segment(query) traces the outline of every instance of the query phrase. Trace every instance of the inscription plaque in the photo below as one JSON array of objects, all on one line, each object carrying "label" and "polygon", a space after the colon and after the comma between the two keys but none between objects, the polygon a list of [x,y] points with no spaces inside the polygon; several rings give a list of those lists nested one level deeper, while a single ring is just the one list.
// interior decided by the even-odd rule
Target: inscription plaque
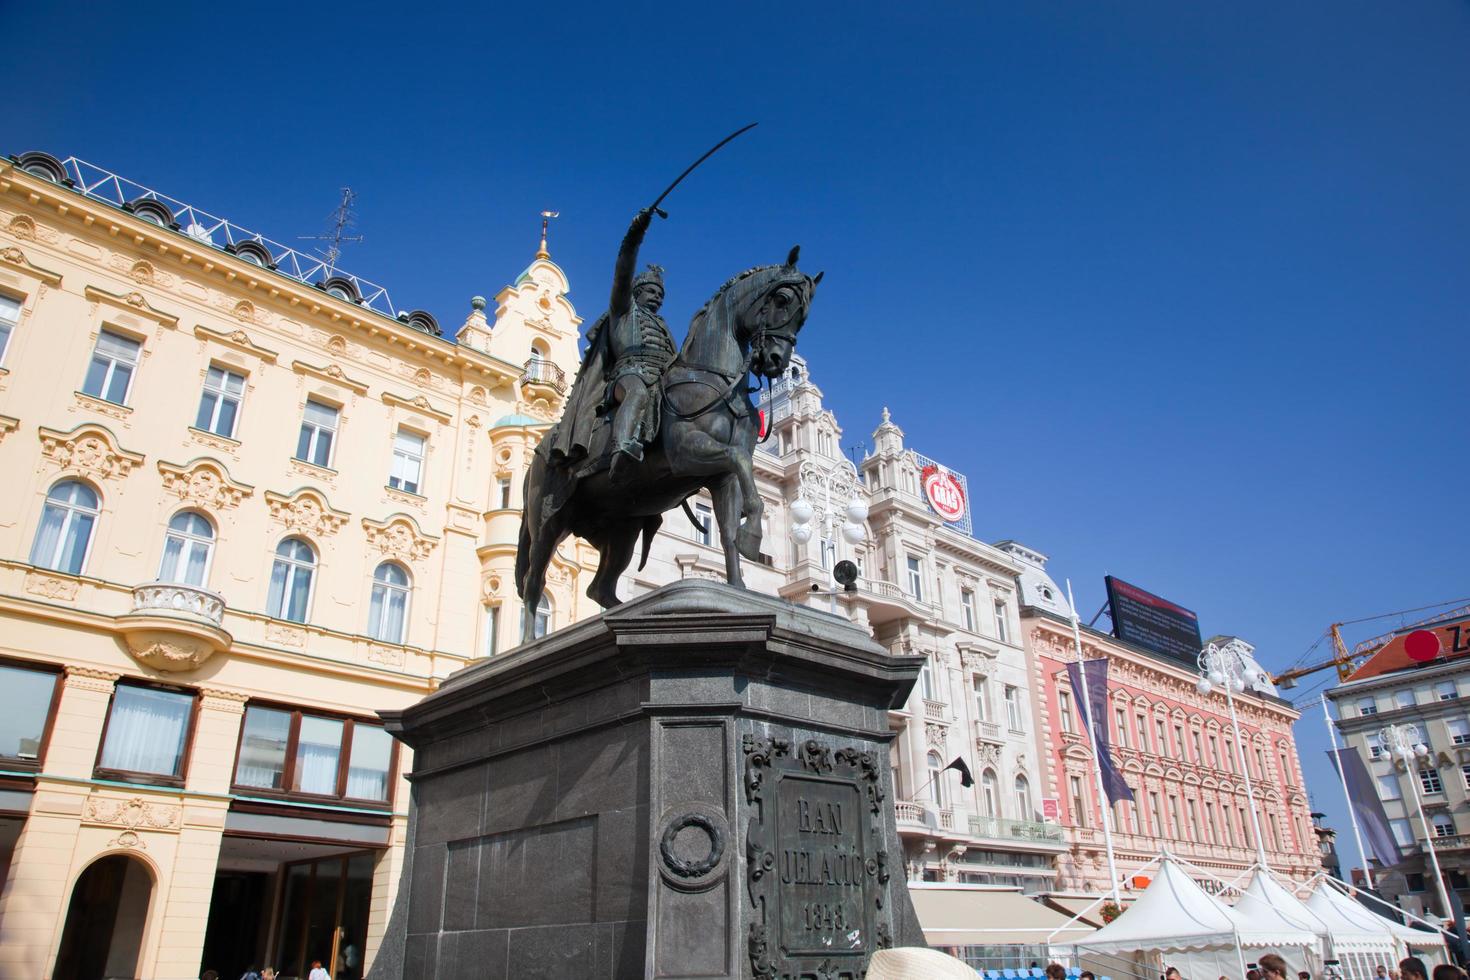
[{"label": "inscription plaque", "polygon": [[744,736],[746,798],[751,812],[745,839],[747,885],[752,903],[747,932],[752,977],[760,980],[863,980],[872,951],[891,945],[890,914],[884,905],[889,877],[882,822],[883,792],[875,753],[849,748],[834,749],[815,738],[794,744],[789,740],[748,735]]}]

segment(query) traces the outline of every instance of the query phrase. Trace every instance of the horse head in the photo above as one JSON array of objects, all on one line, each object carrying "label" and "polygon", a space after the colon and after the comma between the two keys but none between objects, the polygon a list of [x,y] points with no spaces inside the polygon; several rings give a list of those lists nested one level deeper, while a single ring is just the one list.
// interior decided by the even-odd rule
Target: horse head
[{"label": "horse head", "polygon": [[777,378],[788,368],[799,330],[806,320],[816,287],[823,275],[810,276],[797,268],[799,246],[793,246],[785,263],[752,268],[732,278],[711,299],[695,318],[696,325],[712,312],[730,329],[742,352],[751,354],[750,369],[760,375]]}]

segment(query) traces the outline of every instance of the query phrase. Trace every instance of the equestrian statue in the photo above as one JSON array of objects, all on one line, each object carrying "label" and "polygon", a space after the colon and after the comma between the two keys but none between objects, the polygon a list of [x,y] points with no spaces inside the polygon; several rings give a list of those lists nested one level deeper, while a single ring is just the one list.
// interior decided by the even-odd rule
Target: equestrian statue
[{"label": "equestrian statue", "polygon": [[[570,534],[585,539],[599,551],[600,563],[586,594],[605,609],[620,603],[615,587],[642,537],[641,569],[664,513],[705,488],[711,493],[729,583],[743,587],[740,557],[756,561],[760,554],[762,504],[754,481],[752,456],[760,431],[759,417],[751,398],[750,375],[775,379],[786,370],[822,273],[812,277],[797,269],[799,247],[792,247],[784,263],[754,267],[729,279],[693,317],[685,341],[676,353],[672,337],[659,312],[664,297],[662,270],[656,265],[635,276],[639,251],[654,214],[668,216],[656,204],[637,212],[617,255],[609,308],[587,333],[588,347],[561,418],[538,446],[525,478],[525,507],[518,542],[515,586],[527,609],[537,609],[542,597],[546,570],[557,545]],[[525,616],[522,641],[534,639],[534,616]]]}]

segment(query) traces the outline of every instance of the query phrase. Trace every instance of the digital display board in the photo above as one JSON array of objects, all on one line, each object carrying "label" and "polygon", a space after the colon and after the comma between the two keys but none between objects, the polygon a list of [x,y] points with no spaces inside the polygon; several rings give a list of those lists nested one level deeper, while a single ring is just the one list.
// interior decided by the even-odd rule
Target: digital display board
[{"label": "digital display board", "polygon": [[1202,643],[1197,616],[1194,612],[1114,577],[1104,576],[1114,636],[1190,666],[1196,666]]}]

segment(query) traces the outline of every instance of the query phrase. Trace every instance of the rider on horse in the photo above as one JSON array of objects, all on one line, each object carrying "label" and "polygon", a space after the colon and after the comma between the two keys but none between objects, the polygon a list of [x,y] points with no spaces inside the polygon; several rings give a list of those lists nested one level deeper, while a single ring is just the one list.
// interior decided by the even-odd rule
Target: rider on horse
[{"label": "rider on horse", "polygon": [[653,209],[644,209],[635,216],[618,252],[609,309],[588,333],[588,350],[576,389],[569,399],[567,413],[573,420],[562,439],[553,434],[552,457],[574,461],[590,448],[594,416],[612,413],[611,476],[615,482],[624,482],[643,457],[643,448],[657,436],[661,402],[653,395],[664,371],[674,359],[678,348],[660,312],[664,296],[662,267],[650,264],[644,273],[634,277],[638,252],[652,217]]}]

